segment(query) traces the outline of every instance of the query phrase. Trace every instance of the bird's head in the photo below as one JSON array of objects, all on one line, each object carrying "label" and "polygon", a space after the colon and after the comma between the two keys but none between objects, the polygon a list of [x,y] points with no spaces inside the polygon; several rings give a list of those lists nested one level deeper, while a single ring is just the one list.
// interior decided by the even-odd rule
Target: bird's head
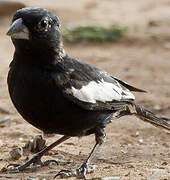
[{"label": "bird's head", "polygon": [[48,11],[42,8],[22,8],[24,9],[19,9],[14,15],[11,26],[8,30],[7,35],[11,36],[13,42],[16,49],[17,50],[26,52],[32,51],[35,55],[35,52],[39,52],[43,53],[45,51],[57,51],[62,47],[61,36],[59,26],[59,21],[57,17],[55,15]]}]

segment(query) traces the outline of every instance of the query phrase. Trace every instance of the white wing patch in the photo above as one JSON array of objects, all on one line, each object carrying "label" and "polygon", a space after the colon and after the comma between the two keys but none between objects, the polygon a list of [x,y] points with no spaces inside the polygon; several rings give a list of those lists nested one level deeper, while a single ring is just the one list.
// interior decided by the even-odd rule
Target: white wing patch
[{"label": "white wing patch", "polygon": [[92,103],[96,103],[96,101],[105,102],[107,102],[115,100],[120,100],[135,99],[134,95],[127,89],[122,89],[122,88],[119,83],[115,84],[106,82],[102,79],[100,82],[91,81],[88,85],[84,86],[83,85],[81,89],[77,89],[73,87],[71,89],[73,96],[82,101]]}]

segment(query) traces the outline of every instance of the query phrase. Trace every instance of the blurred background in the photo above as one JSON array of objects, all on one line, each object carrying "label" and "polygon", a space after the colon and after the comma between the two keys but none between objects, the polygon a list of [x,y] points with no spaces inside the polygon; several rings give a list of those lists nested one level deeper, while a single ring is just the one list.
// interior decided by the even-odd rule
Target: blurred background
[{"label": "blurred background", "polygon": [[[9,98],[6,81],[9,64],[12,60],[14,49],[10,38],[5,35],[10,24],[12,16],[17,9],[25,7],[43,7],[55,13],[60,19],[65,51],[70,55],[94,65],[139,88],[146,90],[149,93],[135,93],[136,101],[158,114],[170,116],[170,0],[145,0],[141,1],[131,0],[68,0],[24,0],[17,1],[13,0],[0,0],[0,169],[2,173],[0,179],[30,179],[50,179],[54,176],[56,172],[63,168],[63,165],[53,165],[39,169],[36,173],[29,171],[27,173],[11,174],[4,172],[8,163],[15,162],[23,162],[27,156],[20,157],[17,161],[13,161],[9,153],[15,146],[22,146],[36,135],[42,133],[24,121],[14,108]],[[97,154],[93,161],[97,166],[95,173],[88,175],[88,179],[97,178],[108,177],[112,176],[118,179],[162,179],[166,180],[170,179],[170,149],[169,134],[163,131],[143,122],[135,117],[124,117],[115,121],[106,128],[107,138],[106,142]],[[64,165],[68,168],[72,167],[76,168],[88,154],[94,143],[94,137],[90,136],[80,139],[74,138],[56,148],[46,157],[47,159],[53,155],[62,154],[66,160],[72,159],[74,163]],[[53,135],[47,138],[47,144],[57,139],[59,135]]]}]

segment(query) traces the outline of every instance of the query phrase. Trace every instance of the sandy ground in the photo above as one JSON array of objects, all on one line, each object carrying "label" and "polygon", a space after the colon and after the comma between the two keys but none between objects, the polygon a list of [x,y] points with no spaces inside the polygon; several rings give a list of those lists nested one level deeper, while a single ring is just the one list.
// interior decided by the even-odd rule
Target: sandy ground
[{"label": "sandy ground", "polygon": [[[140,88],[147,90],[148,94],[136,93],[136,101],[152,110],[158,114],[170,115],[170,93],[169,89],[170,85],[170,12],[170,0],[145,0],[141,1],[131,0],[121,0],[117,1],[105,0],[101,1],[97,0],[60,0],[52,0],[48,1],[42,0],[31,0],[24,3],[29,6],[38,6],[48,8],[58,15],[63,25],[68,24],[97,23],[107,25],[113,23],[119,23],[128,26],[127,37],[116,43],[97,44],[93,43],[65,44],[65,48],[68,54],[81,59],[99,67],[128,82]],[[170,147],[169,134],[161,129],[156,128],[133,117],[127,116],[113,122],[106,129],[107,137],[106,141],[97,153],[91,164],[97,164],[96,172],[86,175],[88,179],[107,177],[118,177],[122,180],[166,180],[170,179]],[[1,64],[0,69],[0,107],[13,112],[10,114],[0,112],[0,121],[4,118],[9,119],[5,125],[0,128],[0,169],[7,166],[10,163],[21,163],[27,158],[24,157],[17,161],[12,160],[9,155],[9,151],[15,146],[23,146],[27,140],[33,137],[41,132],[30,125],[21,118],[15,110],[9,98],[7,89],[6,78],[8,70],[8,65],[12,59],[14,49],[10,40],[5,34],[9,25],[10,17],[0,18],[0,60]],[[50,159],[52,154],[63,154],[65,160],[73,160],[72,164],[64,165],[58,165],[54,164],[40,168],[35,172],[28,170],[21,173],[12,174],[8,173],[0,173],[0,179],[6,180],[7,179],[25,180],[52,179],[56,172],[62,169],[77,168],[87,156],[94,144],[94,135],[81,138],[73,138],[52,150],[49,155],[45,155],[43,159]],[[47,145],[55,141],[60,135],[54,135],[47,138]],[[137,132],[139,135],[135,136]]]}]

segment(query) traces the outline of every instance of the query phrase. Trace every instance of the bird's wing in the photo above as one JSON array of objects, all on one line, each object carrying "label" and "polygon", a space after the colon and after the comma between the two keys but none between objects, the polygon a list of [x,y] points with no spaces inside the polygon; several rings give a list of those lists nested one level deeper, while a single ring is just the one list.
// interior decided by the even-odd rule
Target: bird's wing
[{"label": "bird's wing", "polygon": [[143,90],[138,89],[112,76],[107,73],[100,70],[90,65],[74,59],[68,59],[60,63],[60,65],[57,65],[57,72],[54,77],[57,85],[60,89],[65,97],[72,101],[78,105],[85,109],[92,110],[114,110],[118,109],[124,105],[126,101],[135,99],[134,95],[129,91],[138,91],[143,92]]},{"label": "bird's wing", "polygon": [[131,91],[139,92],[143,92],[146,93],[147,91],[140,89],[128,84],[127,82],[121,80],[116,77],[111,76],[116,80],[122,85]]}]

